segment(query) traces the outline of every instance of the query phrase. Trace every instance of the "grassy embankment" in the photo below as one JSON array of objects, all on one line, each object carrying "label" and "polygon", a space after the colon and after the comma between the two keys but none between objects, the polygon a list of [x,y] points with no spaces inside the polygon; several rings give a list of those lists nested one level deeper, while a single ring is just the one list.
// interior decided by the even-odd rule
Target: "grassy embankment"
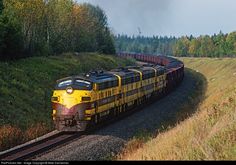
[{"label": "grassy embankment", "polygon": [[77,74],[100,68],[107,69],[111,69],[119,66],[123,66],[133,64],[133,61],[124,60],[113,56],[93,54],[81,54],[77,57],[70,54],[65,54],[60,56],[42,57],[36,57],[24,59],[12,62],[0,62],[0,104],[1,102],[0,111],[0,151],[32,139],[53,130],[53,127],[51,117],[51,105],[50,100],[55,82],[58,79],[72,75],[77,75]]},{"label": "grassy embankment", "polygon": [[[152,137],[151,136],[143,135],[130,141],[125,149],[118,157],[118,159],[125,160],[236,160],[236,59],[214,59],[204,58],[200,59],[186,58],[181,58],[187,67],[197,71],[204,75],[208,81],[206,83],[207,87],[205,93],[205,98],[197,108],[197,112],[191,116],[190,116],[184,121],[180,122],[173,127]],[[185,105],[185,110],[192,110],[187,108],[189,105]],[[145,141],[142,139],[149,139]]]}]

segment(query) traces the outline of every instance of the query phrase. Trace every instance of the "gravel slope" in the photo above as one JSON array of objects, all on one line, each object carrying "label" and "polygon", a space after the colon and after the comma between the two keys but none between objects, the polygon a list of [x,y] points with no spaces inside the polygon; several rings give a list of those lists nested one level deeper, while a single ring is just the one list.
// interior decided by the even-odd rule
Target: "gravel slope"
[{"label": "gravel slope", "polygon": [[180,86],[174,91],[170,94],[164,98],[152,104],[144,109],[133,114],[123,119],[94,132],[92,135],[88,135],[65,146],[58,148],[53,151],[41,156],[34,159],[42,161],[47,160],[59,160],[63,161],[80,160],[106,160],[115,154],[121,151],[127,141],[134,136],[141,130],[155,131],[160,128],[165,121],[173,120],[180,109],[177,108],[180,103],[186,102],[189,95],[191,93],[195,90],[197,80],[193,76],[189,71],[187,71],[184,80]]}]

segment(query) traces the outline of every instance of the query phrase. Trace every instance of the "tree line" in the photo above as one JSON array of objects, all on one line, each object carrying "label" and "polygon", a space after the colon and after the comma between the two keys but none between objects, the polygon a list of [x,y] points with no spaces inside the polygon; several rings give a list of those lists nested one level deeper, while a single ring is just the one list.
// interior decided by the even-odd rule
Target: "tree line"
[{"label": "tree line", "polygon": [[156,36],[150,37],[140,36],[136,36],[118,35],[116,36],[115,37],[115,44],[117,52],[133,52],[138,53],[157,54],[164,54],[173,55],[173,45],[176,43],[177,39],[178,38],[172,37],[162,37]]},{"label": "tree line", "polygon": [[125,35],[119,35],[115,37],[116,43],[116,48],[118,52],[134,52],[139,53],[158,54],[175,56],[192,57],[236,57],[236,31],[226,34],[220,32],[211,36],[209,35],[202,35],[198,37],[188,36],[184,36],[179,38],[173,37],[160,37],[156,36],[150,37],[136,36],[138,37],[132,37]]},{"label": "tree line", "polygon": [[106,13],[101,8],[87,3],[79,4],[73,0],[0,0],[0,59],[5,59],[18,58],[30,56],[44,56],[63,53],[64,52],[99,52],[107,54],[115,54],[114,38],[108,26]]}]

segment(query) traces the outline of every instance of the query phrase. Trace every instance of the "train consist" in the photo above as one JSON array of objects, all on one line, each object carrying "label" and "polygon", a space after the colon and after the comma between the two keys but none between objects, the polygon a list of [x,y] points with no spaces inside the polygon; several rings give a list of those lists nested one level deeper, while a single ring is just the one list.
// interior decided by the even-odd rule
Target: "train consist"
[{"label": "train consist", "polygon": [[176,59],[164,56],[154,56],[139,54],[134,54],[120,53],[119,56],[126,58],[131,58],[148,63],[142,66],[133,66],[115,69],[110,71],[96,71],[81,75],[64,78],[57,81],[52,97],[53,119],[57,130],[64,131],[84,131],[89,127],[96,125],[111,118],[117,117],[126,112],[131,110],[140,105],[150,100],[156,99],[168,93],[182,81],[184,76],[184,64]]}]

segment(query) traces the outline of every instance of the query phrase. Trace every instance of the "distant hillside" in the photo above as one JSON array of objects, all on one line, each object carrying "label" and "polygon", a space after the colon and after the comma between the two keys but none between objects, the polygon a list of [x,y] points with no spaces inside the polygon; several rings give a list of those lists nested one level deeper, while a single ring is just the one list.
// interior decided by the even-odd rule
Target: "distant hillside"
[{"label": "distant hillside", "polygon": [[0,62],[0,100],[1,104],[0,109],[0,150],[10,147],[16,143],[18,144],[22,142],[33,138],[52,130],[51,107],[51,97],[53,88],[57,79],[63,78],[72,75],[76,75],[80,73],[89,71],[92,69],[104,68],[102,69],[111,69],[120,66],[124,66],[132,64],[134,63],[132,61],[121,59],[114,56],[95,54],[80,54],[77,56],[70,54],[65,54],[60,56],[40,57],[34,57],[20,60],[13,62]]},{"label": "distant hillside", "polygon": [[[236,160],[236,59],[232,59],[228,58],[224,59],[194,58],[181,58],[187,67],[195,70],[205,76],[207,80],[207,88],[205,92],[205,98],[200,105],[197,112],[184,121],[171,128],[167,131],[159,134],[147,142],[141,142],[136,139],[132,140],[121,156],[118,157],[123,160]],[[136,150],[130,150],[127,148],[132,148],[132,143],[140,147]],[[136,144],[138,143],[144,143],[142,144]]]}]

